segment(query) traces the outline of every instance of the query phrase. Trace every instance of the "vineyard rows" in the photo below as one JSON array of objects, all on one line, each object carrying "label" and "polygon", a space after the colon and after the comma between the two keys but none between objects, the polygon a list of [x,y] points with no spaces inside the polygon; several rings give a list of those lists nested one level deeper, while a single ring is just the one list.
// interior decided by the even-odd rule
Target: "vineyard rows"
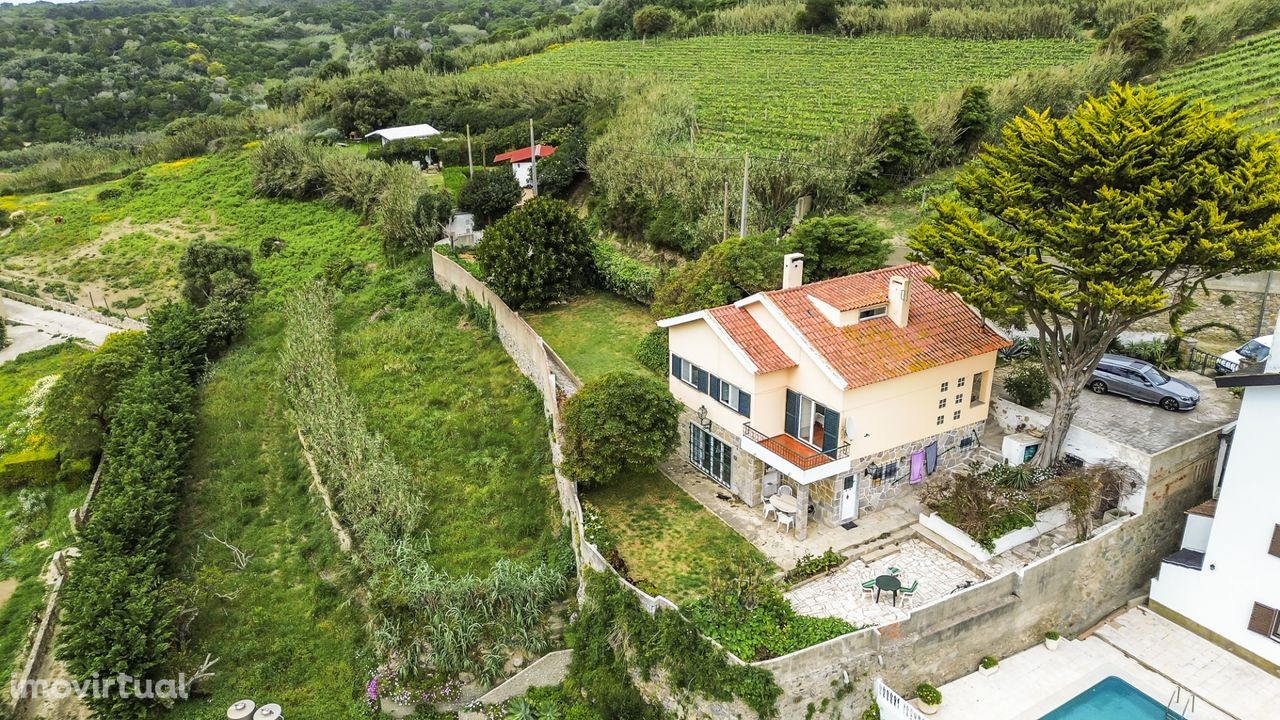
[{"label": "vineyard rows", "polygon": [[1161,90],[1183,92],[1208,99],[1221,109],[1239,110],[1242,114],[1242,122],[1250,127],[1263,130],[1280,130],[1280,29],[1251,37],[1234,44],[1222,52],[1202,59],[1165,76],[1157,82]]},{"label": "vineyard rows", "polygon": [[714,36],[643,43],[639,41],[576,42],[538,54],[482,68],[475,72],[543,73],[567,72],[620,73],[632,76],[648,76],[687,87],[697,104],[701,146],[781,150],[808,147],[830,130],[869,118],[896,104],[914,104],[970,84],[992,82],[1025,69],[1075,63],[1093,51],[1090,44],[1063,40],[980,41],[917,37],[870,36],[855,38],[772,34],[749,36]]}]

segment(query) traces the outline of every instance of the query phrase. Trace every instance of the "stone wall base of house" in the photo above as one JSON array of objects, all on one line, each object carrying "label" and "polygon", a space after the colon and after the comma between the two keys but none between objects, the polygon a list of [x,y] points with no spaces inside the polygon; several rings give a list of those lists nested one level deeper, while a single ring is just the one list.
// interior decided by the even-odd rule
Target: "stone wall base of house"
[{"label": "stone wall base of house", "polygon": [[[910,458],[913,453],[922,451],[932,443],[937,443],[939,456],[935,474],[963,464],[972,457],[984,428],[985,420],[945,430],[935,435],[854,460],[851,473],[857,478],[859,513],[864,514],[877,511],[915,491],[920,485],[910,485]],[[841,516],[840,497],[846,475],[842,475],[811,485],[811,501],[815,504],[820,520],[831,527],[837,525]],[[875,476],[867,471],[873,465],[880,468],[897,463],[897,474],[891,478]],[[967,437],[970,444],[961,448],[961,443]]]},{"label": "stone wall base of house", "polygon": [[716,438],[730,447],[732,456],[729,491],[738,497],[748,506],[755,507],[761,502],[761,485],[765,467],[763,463],[740,448],[740,433],[724,428],[709,421],[704,425],[694,410],[684,406],[679,417],[680,445],[677,449],[677,453],[684,461],[689,462],[689,440],[692,426],[701,426]]}]

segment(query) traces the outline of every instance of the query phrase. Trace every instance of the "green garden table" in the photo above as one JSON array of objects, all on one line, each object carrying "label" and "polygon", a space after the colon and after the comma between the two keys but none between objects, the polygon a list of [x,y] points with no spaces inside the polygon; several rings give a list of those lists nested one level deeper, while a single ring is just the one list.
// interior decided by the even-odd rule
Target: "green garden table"
[{"label": "green garden table", "polygon": [[901,588],[902,584],[899,578],[893,575],[886,574],[875,577],[876,595],[876,601],[878,604],[881,590],[893,592],[893,603],[895,607],[898,597],[898,592]]}]

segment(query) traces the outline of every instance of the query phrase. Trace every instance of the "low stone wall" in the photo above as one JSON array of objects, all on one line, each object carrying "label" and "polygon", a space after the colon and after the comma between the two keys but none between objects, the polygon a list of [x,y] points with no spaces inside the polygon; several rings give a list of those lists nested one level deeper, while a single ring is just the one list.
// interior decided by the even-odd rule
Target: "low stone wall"
[{"label": "low stone wall", "polygon": [[36,674],[46,655],[52,649],[53,637],[55,633],[61,593],[66,577],[67,566],[66,557],[63,551],[57,551],[51,560],[51,572],[54,577],[40,621],[21,669],[11,682],[7,689],[11,717],[22,717],[30,703],[38,699],[21,690],[31,687],[32,682],[38,679]]},{"label": "low stone wall", "polygon": [[128,318],[121,318],[103,314],[91,309],[78,305],[57,300],[38,297],[5,289],[0,287],[0,295],[32,306],[80,317],[123,330],[144,330],[148,327],[144,323]]}]

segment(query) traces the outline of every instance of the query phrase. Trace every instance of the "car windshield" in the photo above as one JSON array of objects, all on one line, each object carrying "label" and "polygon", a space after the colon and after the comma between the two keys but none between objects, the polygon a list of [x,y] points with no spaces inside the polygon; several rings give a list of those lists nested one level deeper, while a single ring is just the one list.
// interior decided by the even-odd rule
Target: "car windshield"
[{"label": "car windshield", "polygon": [[1249,359],[1256,360],[1263,358],[1268,354],[1269,348],[1256,340],[1252,340],[1238,348],[1237,353],[1242,356]]},{"label": "car windshield", "polygon": [[1160,386],[1169,382],[1171,378],[1160,370],[1154,367],[1150,367],[1140,371],[1142,375],[1155,386]]}]

